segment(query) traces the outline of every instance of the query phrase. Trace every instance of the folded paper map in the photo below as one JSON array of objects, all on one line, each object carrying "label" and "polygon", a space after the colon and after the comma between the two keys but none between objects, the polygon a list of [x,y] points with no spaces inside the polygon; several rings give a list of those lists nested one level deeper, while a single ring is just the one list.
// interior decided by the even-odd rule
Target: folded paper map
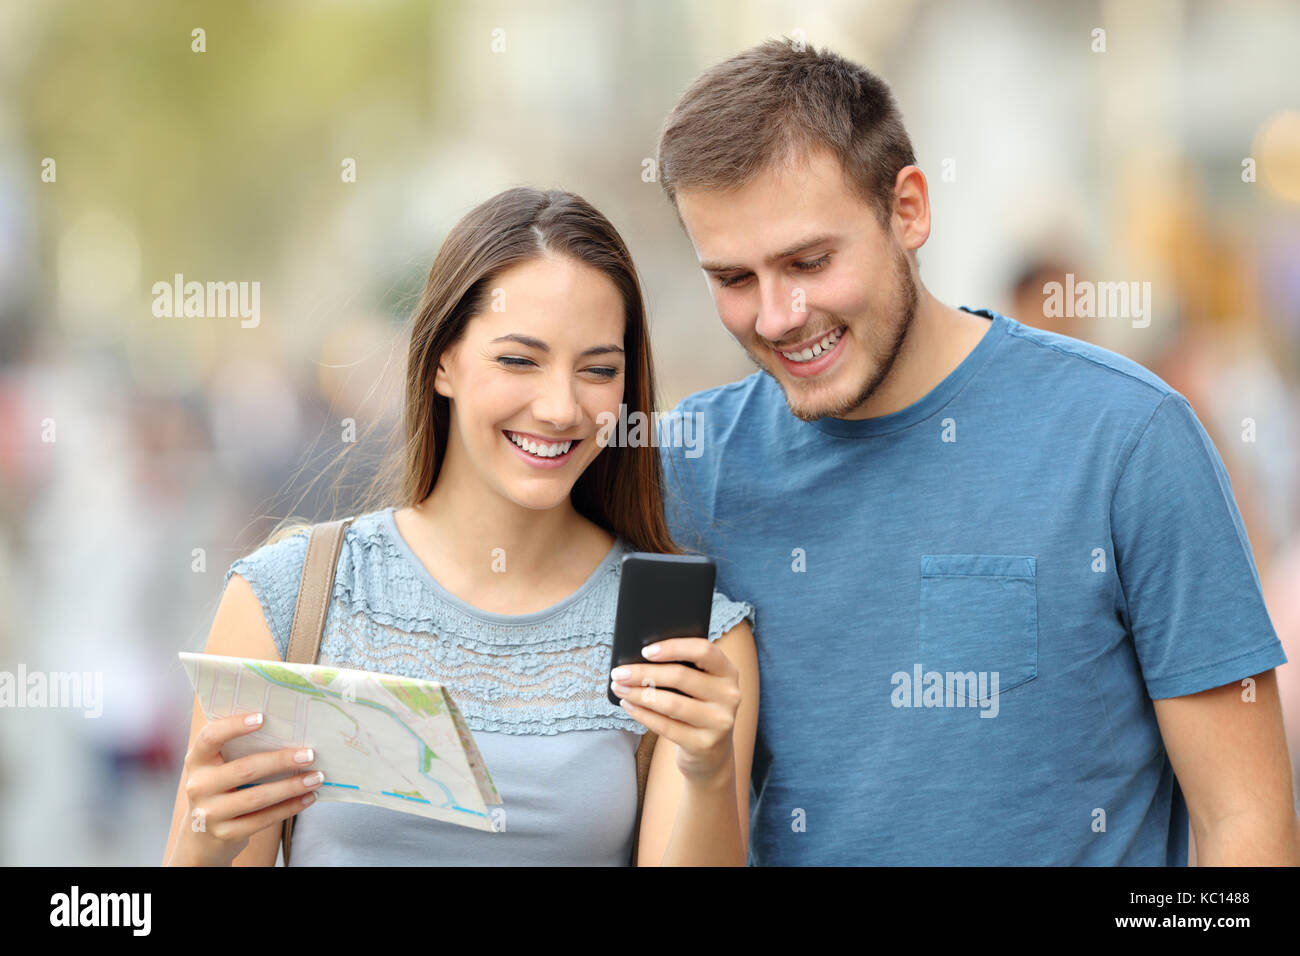
[{"label": "folded paper map", "polygon": [[[227,761],[261,751],[304,746],[314,748],[316,760],[302,772],[322,771],[325,781],[315,790],[319,800],[364,803],[495,833],[486,805],[503,804],[475,742],[449,692],[438,682],[336,667],[181,652],[179,656],[207,718],[213,720],[239,713],[264,713],[264,726],[224,744],[222,754]],[[287,778],[284,771],[258,783]]]}]

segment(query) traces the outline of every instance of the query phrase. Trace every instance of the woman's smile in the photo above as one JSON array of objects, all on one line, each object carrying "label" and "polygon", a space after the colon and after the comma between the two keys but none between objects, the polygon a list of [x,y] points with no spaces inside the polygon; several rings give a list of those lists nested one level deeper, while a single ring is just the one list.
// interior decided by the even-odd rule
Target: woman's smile
[{"label": "woman's smile", "polygon": [[560,439],[509,430],[502,430],[503,435],[514,451],[531,466],[539,468],[555,468],[565,464],[571,457],[582,439],[572,438]]}]

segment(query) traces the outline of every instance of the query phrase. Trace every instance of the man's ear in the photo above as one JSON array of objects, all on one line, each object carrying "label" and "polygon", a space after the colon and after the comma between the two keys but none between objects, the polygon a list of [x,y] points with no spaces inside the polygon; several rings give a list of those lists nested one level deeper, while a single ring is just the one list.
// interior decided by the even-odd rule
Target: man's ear
[{"label": "man's ear", "polygon": [[918,166],[912,165],[901,168],[897,175],[895,186],[895,211],[891,222],[898,227],[897,239],[905,250],[912,251],[925,244],[930,233],[930,204],[925,176]]}]

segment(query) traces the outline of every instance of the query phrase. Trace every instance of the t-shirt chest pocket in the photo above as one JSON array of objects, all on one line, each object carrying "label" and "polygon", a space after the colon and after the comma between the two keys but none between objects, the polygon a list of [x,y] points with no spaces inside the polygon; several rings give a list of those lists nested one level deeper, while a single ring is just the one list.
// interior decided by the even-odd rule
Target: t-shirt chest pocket
[{"label": "t-shirt chest pocket", "polygon": [[[918,663],[924,672],[975,674],[973,683],[957,682],[957,695],[969,701],[986,694],[990,699],[1035,679],[1038,671],[1038,638],[1036,580],[1036,559],[1032,556],[975,554],[922,555],[921,568]],[[970,695],[960,693],[964,685],[976,690]]]}]

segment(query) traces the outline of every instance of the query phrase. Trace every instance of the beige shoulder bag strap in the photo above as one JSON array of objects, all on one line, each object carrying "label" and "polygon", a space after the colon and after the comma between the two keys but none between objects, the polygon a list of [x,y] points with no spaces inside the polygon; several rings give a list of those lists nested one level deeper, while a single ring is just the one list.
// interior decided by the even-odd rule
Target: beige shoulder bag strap
[{"label": "beige shoulder bag strap", "polygon": [[[350,517],[315,525],[310,532],[297,598],[286,657],[286,661],[312,664],[316,663],[333,588],[338,558],[346,528],[354,520]],[[284,865],[289,866],[292,828],[296,815],[283,820],[282,833]]]},{"label": "beige shoulder bag strap", "polygon": [[633,839],[632,860],[632,865],[636,865],[637,853],[645,790],[653,751],[658,735],[648,729],[642,736],[636,752],[637,781],[638,797]]}]

